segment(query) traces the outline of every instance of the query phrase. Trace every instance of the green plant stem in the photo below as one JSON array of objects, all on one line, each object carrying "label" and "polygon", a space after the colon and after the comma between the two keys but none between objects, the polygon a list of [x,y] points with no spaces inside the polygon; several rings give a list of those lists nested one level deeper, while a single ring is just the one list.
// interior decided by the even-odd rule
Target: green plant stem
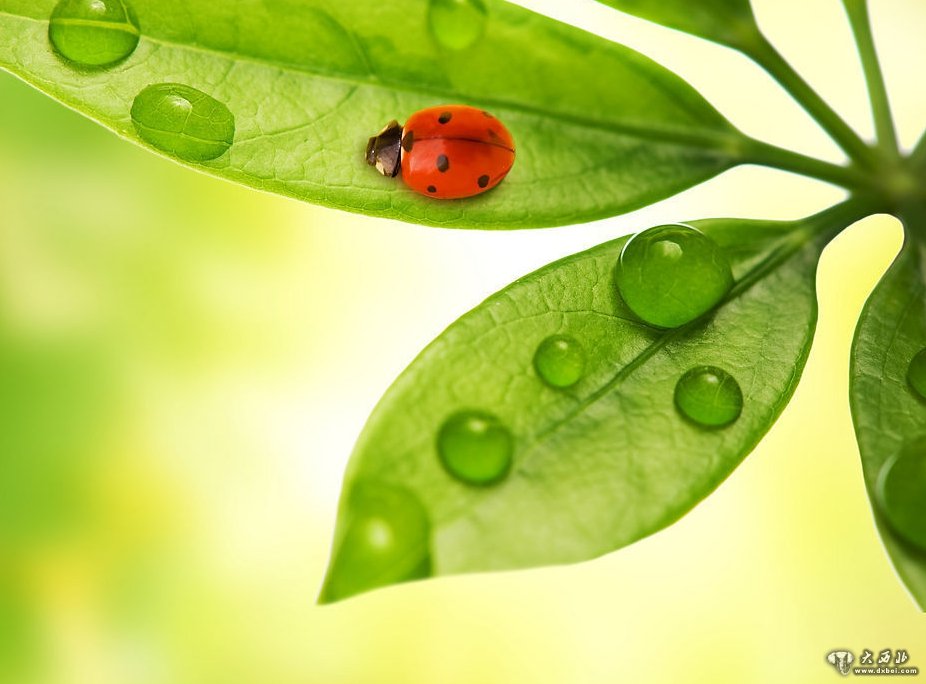
[{"label": "green plant stem", "polygon": [[919,200],[913,199],[903,204],[899,209],[896,216],[903,222],[905,229],[907,235],[915,238],[919,245],[919,251],[922,263],[926,264],[926,199],[920,198]]},{"label": "green plant stem", "polygon": [[883,73],[874,43],[867,0],[843,0],[857,44],[867,84],[878,141],[882,149],[893,158],[899,158],[898,141]]},{"label": "green plant stem", "polygon": [[822,180],[852,190],[866,190],[870,184],[867,176],[853,167],[842,166],[821,160],[757,140],[750,140],[744,153],[747,162],[771,167]]},{"label": "green plant stem", "polygon": [[909,158],[910,164],[915,168],[926,165],[926,132],[924,132],[914,149]]},{"label": "green plant stem", "polygon": [[838,114],[804,79],[785,59],[778,51],[761,33],[757,33],[754,38],[743,46],[743,51],[780,83],[787,91],[843,149],[850,158],[863,165],[873,167],[877,162],[873,152],[860,137]]}]

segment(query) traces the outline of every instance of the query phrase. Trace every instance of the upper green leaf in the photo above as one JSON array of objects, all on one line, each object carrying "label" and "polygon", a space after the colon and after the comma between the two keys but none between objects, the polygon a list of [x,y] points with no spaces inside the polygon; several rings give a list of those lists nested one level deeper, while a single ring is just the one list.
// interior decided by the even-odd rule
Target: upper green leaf
[{"label": "upper green leaf", "polygon": [[[614,273],[626,237],[552,264],[502,290],[452,325],[415,360],[382,399],[361,435],[346,476],[332,564],[322,600],[335,600],[381,585],[423,576],[573,562],[596,557],[642,538],[678,519],[729,475],[776,419],[794,390],[810,347],[816,316],[814,281],[819,253],[829,236],[860,216],[846,204],[802,222],[705,221],[694,224],[721,246],[731,264],[736,283],[725,300],[710,313],[674,330],[660,330],[640,322],[617,295]],[[385,490],[396,508],[370,506],[370,491]],[[423,515],[430,528],[430,544],[422,544]],[[686,290],[680,282],[672,285],[675,296],[684,297]],[[691,369],[699,369],[678,389],[679,380]],[[365,553],[362,547],[373,544],[377,554]]]},{"label": "upper green leaf", "polygon": [[632,15],[738,49],[747,41],[752,41],[758,30],[749,0],[600,0],[598,1]]},{"label": "upper green leaf", "polygon": [[[883,484],[891,465],[906,447],[916,449],[926,466],[926,455],[922,451],[922,440],[926,435],[926,396],[918,393],[915,377],[911,377],[910,366],[917,354],[926,347],[926,248],[910,236],[926,227],[921,217],[915,226],[908,225],[908,238],[902,250],[867,302],[858,325],[852,354],[850,394],[852,411],[867,489],[872,500],[875,518],[881,537],[898,573],[922,609],[926,610],[926,550],[907,537],[909,529],[897,529],[890,523],[889,509],[892,501],[884,499]],[[920,509],[905,512],[918,515],[921,527],[926,525],[926,491],[920,491]]]},{"label": "upper green leaf", "polygon": [[[87,43],[65,31],[70,41],[56,51],[48,39],[54,0],[0,0],[0,66],[131,140],[160,140],[159,136],[140,137],[130,115],[136,97],[151,85],[176,84],[195,89],[226,107],[234,119],[234,141],[229,150],[210,162],[198,151],[187,163],[220,176],[262,189],[348,210],[441,226],[513,228],[571,223],[612,215],[651,203],[699,182],[743,160],[737,152],[743,139],[699,94],[673,74],[631,50],[498,0],[487,0],[479,31],[446,34],[455,24],[443,2],[431,7],[421,0],[360,0],[341,4],[315,0],[244,0],[232,3],[203,0],[125,0],[129,11],[117,13],[121,23],[93,24],[107,61],[130,43],[113,38],[139,28],[141,40],[127,58],[110,67],[85,68],[65,58],[62,53],[93,56]],[[364,164],[365,141],[391,119],[403,120],[422,107],[461,102],[493,111],[513,133],[518,149],[514,169],[501,187],[475,199],[443,202],[417,196],[395,179],[383,178]],[[228,129],[191,133],[166,121],[167,133],[220,142]],[[481,21],[483,3],[455,22]],[[177,144],[160,148],[176,155]]]}]

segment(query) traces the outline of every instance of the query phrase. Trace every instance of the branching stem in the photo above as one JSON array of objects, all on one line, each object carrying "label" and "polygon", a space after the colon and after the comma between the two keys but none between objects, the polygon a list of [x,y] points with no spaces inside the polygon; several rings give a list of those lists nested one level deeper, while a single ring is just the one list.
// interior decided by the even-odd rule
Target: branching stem
[{"label": "branching stem", "polygon": [[783,86],[789,93],[843,149],[851,159],[867,167],[874,167],[878,162],[872,150],[861,138],[838,114],[805,80],[761,33],[757,33],[754,38],[743,46],[743,51],[755,61]]},{"label": "branching stem", "polygon": [[884,152],[895,159],[899,157],[897,136],[883,73],[874,42],[867,0],[843,0],[852,28],[858,48],[867,84],[878,141]]},{"label": "branching stem", "polygon": [[842,166],[821,160],[757,140],[750,140],[745,151],[746,162],[772,167],[825,181],[852,190],[867,190],[870,185],[869,177],[854,167]]}]

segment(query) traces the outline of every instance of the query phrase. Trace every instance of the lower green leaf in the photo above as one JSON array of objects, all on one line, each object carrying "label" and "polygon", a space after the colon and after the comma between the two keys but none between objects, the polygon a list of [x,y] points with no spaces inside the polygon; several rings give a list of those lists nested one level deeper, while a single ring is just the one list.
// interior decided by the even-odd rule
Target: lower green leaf
[{"label": "lower green leaf", "polygon": [[926,445],[926,385],[921,385],[923,370],[918,363],[926,342],[926,247],[912,236],[926,226],[914,219],[918,226],[907,222],[908,238],[902,250],[867,302],[858,326],[852,353],[850,394],[852,411],[867,489],[871,498],[877,526],[886,549],[898,573],[921,608],[926,611]]},{"label": "lower green leaf", "polygon": [[[331,602],[388,583],[435,575],[569,563],[601,556],[675,522],[728,476],[774,422],[794,391],[809,350],[816,321],[815,273],[819,255],[831,235],[863,215],[849,203],[800,222],[717,220],[691,224],[715,242],[731,266],[735,284],[716,308],[686,324],[667,331],[644,323],[629,310],[617,291],[615,272],[626,237],[556,262],[513,283],[455,322],[414,361],[382,399],[361,435],[346,475],[332,562],[321,600]],[[670,298],[684,298],[699,286],[696,278],[652,283]],[[688,259],[676,244],[651,243],[653,258]],[[369,491],[383,490],[382,506],[371,506]]]}]

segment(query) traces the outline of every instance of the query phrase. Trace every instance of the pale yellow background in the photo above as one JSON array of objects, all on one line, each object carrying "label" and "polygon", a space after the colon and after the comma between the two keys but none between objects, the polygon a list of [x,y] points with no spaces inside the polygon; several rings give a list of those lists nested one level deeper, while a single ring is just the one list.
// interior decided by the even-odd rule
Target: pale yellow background
[{"label": "pale yellow background", "polygon": [[[865,297],[900,245],[897,222],[877,217],[850,229],[830,247],[821,266],[821,323],[805,377],[789,409],[763,443],[716,493],[673,528],[603,559],[571,567],[435,580],[391,589],[321,609],[313,604],[325,567],[341,476],[351,445],[375,402],[415,353],[459,315],[511,280],[560,256],[657,223],[715,216],[793,219],[823,208],[842,196],[832,188],[774,171],[744,167],[648,210],[585,226],[511,233],[442,231],[315,208],[207,178],[127,144],[4,76],[0,80],[0,315],[2,337],[33,351],[37,365],[64,355],[71,370],[96,389],[50,405],[35,430],[52,432],[73,411],[89,409],[94,417],[76,431],[74,450],[60,454],[78,503],[36,530],[24,509],[21,536],[1,552],[0,655],[11,662],[0,673],[11,684],[251,684],[594,684],[600,682],[743,684],[839,681],[823,656],[832,649],[908,649],[912,664],[926,670],[926,621],[895,578],[873,530],[846,400],[851,331]],[[620,15],[589,0],[531,0],[523,4],[641,49],[686,77],[747,133],[838,161],[840,154],[768,78],[734,53]],[[868,136],[871,128],[858,66],[838,0],[755,0],[766,31],[848,119]],[[904,143],[913,144],[926,123],[926,4],[920,0],[871,0]],[[16,391],[27,403],[35,389],[27,382]]]}]

